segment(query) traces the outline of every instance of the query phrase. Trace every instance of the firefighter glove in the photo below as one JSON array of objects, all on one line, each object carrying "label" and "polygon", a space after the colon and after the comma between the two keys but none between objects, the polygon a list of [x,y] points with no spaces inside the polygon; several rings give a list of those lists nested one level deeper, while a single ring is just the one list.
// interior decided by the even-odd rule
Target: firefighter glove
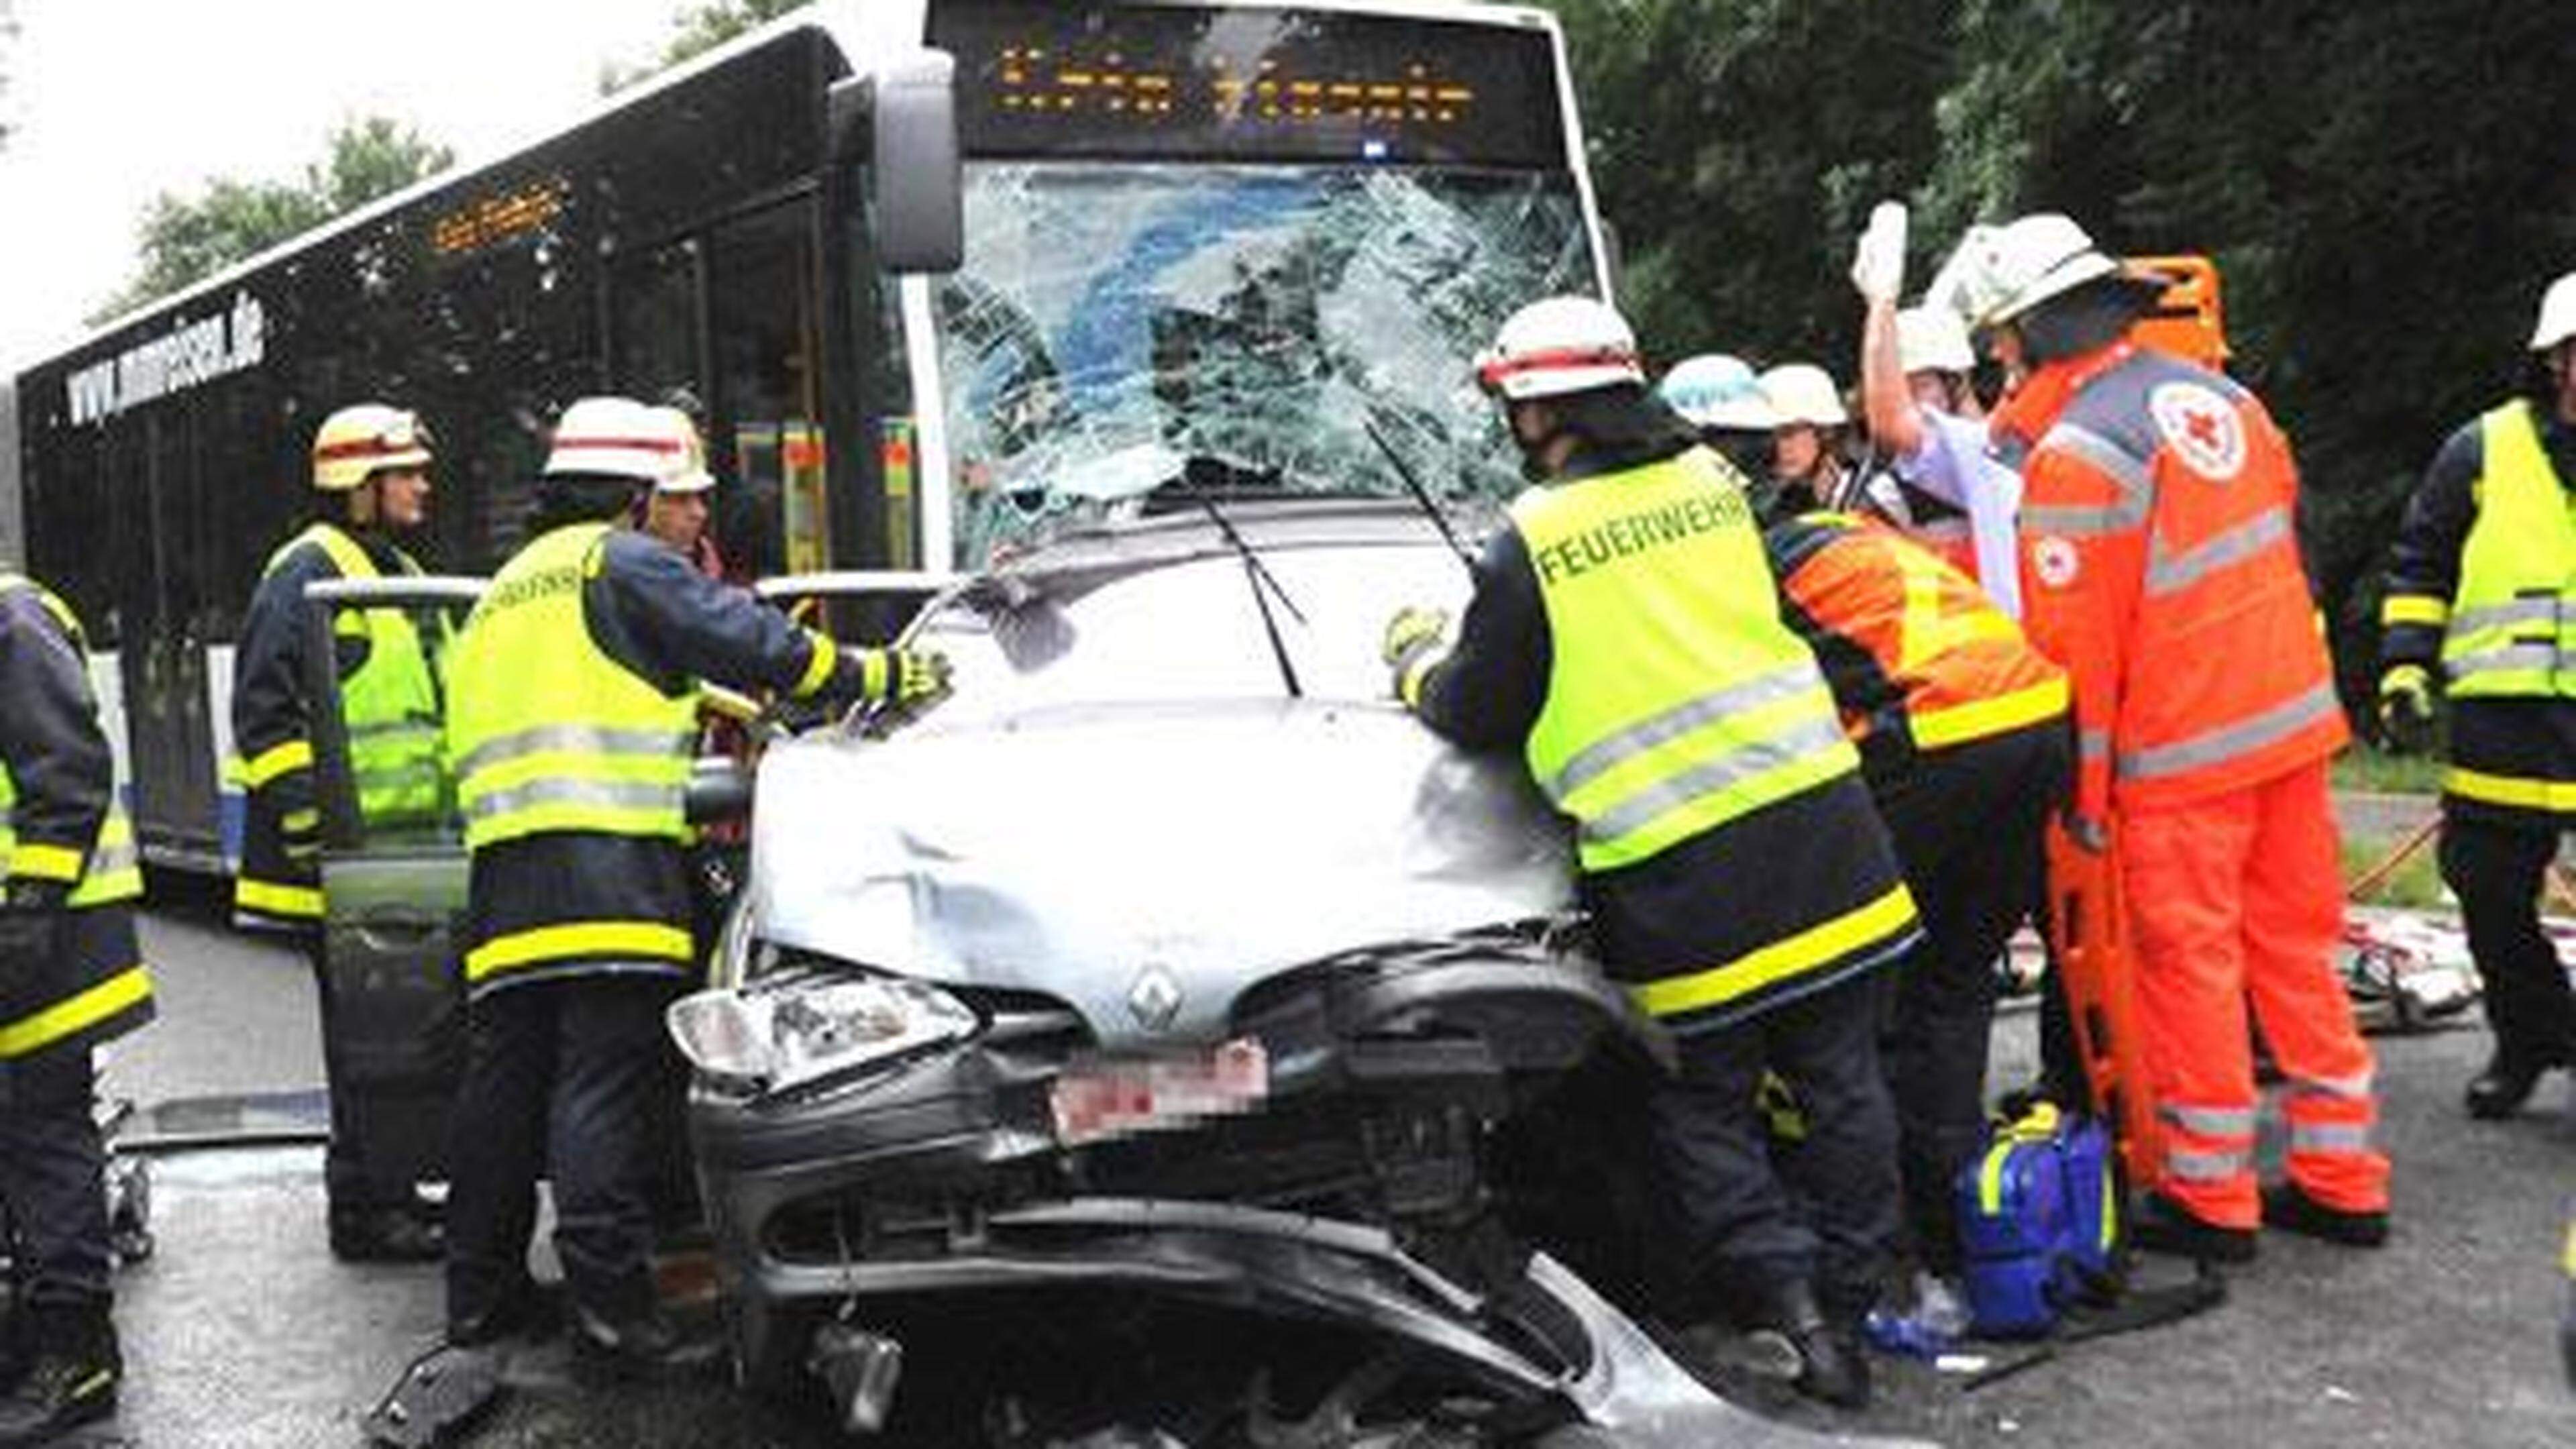
[{"label": "firefighter glove", "polygon": [[1907,207],[1898,201],[1882,201],[1873,209],[1868,225],[1857,242],[1850,275],[1854,285],[1866,302],[1895,302],[1904,285],[1908,221]]},{"label": "firefighter glove", "polygon": [[1416,701],[1422,672],[1439,651],[1448,627],[1447,611],[1429,607],[1409,605],[1399,610],[1388,622],[1382,641],[1381,657],[1394,671],[1394,693],[1409,705]]},{"label": "firefighter glove", "polygon": [[2383,743],[2396,754],[2408,755],[2425,753],[2432,747],[2434,717],[2429,673],[2421,664],[2403,664],[2388,668],[2381,677],[2378,696],[2378,715]]},{"label": "firefighter glove", "polygon": [[901,707],[923,702],[947,693],[952,669],[946,655],[933,650],[898,648],[864,650],[861,661],[864,697],[870,702]]}]

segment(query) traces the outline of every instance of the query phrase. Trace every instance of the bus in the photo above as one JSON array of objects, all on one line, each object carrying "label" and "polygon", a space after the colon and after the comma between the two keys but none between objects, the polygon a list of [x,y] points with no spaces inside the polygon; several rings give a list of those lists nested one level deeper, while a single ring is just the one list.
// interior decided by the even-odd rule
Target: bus
[{"label": "bus", "polygon": [[[1446,0],[1318,0],[1278,5],[1152,0],[841,0],[796,12],[604,102],[576,123],[497,159],[441,173],[126,317],[17,373],[0,467],[0,530],[17,520],[27,569],[66,595],[90,626],[146,860],[214,872],[237,859],[241,797],[228,769],[231,645],[266,557],[312,513],[307,453],[314,426],[335,407],[369,398],[417,410],[437,441],[431,524],[410,547],[436,573],[488,573],[523,541],[551,418],[575,396],[688,392],[701,406],[720,487],[713,528],[729,569],[746,578],[831,570],[966,571],[1186,469],[1277,491],[1396,493],[1405,486],[1387,443],[1439,492],[1495,500],[1519,487],[1514,456],[1472,380],[1472,357],[1512,308],[1555,292],[1608,296],[1608,268],[1559,28],[1544,10]],[[926,263],[917,255],[944,205],[955,254]]]}]

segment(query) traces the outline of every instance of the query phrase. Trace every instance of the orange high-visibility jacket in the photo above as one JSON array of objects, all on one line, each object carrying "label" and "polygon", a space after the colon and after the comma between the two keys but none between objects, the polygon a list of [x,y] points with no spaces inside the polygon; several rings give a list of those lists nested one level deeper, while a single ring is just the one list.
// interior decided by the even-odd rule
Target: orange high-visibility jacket
[{"label": "orange high-visibility jacket", "polygon": [[1865,746],[1891,734],[1920,750],[1940,749],[2059,717],[2068,706],[2065,674],[2031,648],[2019,627],[1967,576],[1920,543],[1881,524],[1849,514],[1811,513],[1775,524],[1764,538],[1783,594],[1784,616],[1808,641],[1824,667],[1848,734]]},{"label": "orange high-visibility jacket", "polygon": [[2348,738],[2295,540],[2296,471],[2287,442],[2257,398],[2227,377],[2126,343],[2042,366],[1994,417],[1995,438],[2008,459],[2018,454],[2026,485],[2020,531],[2026,626],[2034,643],[2071,673],[2079,733],[2078,810],[2099,820],[2110,807],[2172,805],[2244,788],[2332,753]]}]

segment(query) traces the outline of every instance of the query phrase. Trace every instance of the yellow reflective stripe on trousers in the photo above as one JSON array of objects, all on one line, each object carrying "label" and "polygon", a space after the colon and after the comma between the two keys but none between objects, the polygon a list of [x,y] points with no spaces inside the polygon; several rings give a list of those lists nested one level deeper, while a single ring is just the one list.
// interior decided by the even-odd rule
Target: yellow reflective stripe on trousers
[{"label": "yellow reflective stripe on trousers", "polygon": [[82,1032],[150,998],[151,986],[147,970],[138,963],[114,974],[101,983],[16,1022],[0,1024],[0,1059],[13,1059]]},{"label": "yellow reflective stripe on trousers", "polygon": [[1909,729],[1917,748],[1937,748],[1996,735],[2062,715],[2070,704],[2069,682],[2061,675],[1996,697],[1910,715]]},{"label": "yellow reflective stripe on trousers", "polygon": [[1673,1016],[1723,1004],[1837,959],[1907,928],[1917,917],[1910,891],[1901,883],[1879,897],[1844,914],[1714,968],[1630,987],[1631,999],[1651,1016]]},{"label": "yellow reflective stripe on trousers", "polygon": [[2414,625],[2441,627],[2447,623],[2449,616],[2447,601],[2433,596],[2391,594],[2383,600],[2380,622],[2384,628]]},{"label": "yellow reflective stripe on trousers", "polygon": [[311,768],[314,762],[310,741],[298,738],[276,745],[245,761],[241,770],[241,780],[247,788],[257,790],[294,771]]},{"label": "yellow reflective stripe on trousers", "polygon": [[74,848],[19,840],[8,853],[8,876],[36,879],[67,884],[77,879],[81,872],[83,852]]},{"label": "yellow reflective stripe on trousers", "polygon": [[690,933],[662,922],[638,921],[560,923],[499,936],[466,953],[467,981],[478,982],[498,973],[557,960],[604,957],[626,957],[686,964],[695,958]]},{"label": "yellow reflective stripe on trousers", "polygon": [[2445,771],[2442,781],[2442,791],[2474,801],[2517,808],[2576,814],[2576,781],[2539,779],[2504,776],[2454,766]]},{"label": "yellow reflective stripe on trousers", "polygon": [[2117,773],[2124,779],[2150,779],[2216,765],[2273,745],[2330,716],[2339,707],[2330,683],[2321,683],[2284,702],[2235,723],[2178,741],[2116,755]]},{"label": "yellow reflective stripe on trousers", "polygon": [[237,877],[234,900],[237,908],[275,917],[299,919],[319,919],[323,913],[323,895],[318,887],[265,881],[247,876]]}]

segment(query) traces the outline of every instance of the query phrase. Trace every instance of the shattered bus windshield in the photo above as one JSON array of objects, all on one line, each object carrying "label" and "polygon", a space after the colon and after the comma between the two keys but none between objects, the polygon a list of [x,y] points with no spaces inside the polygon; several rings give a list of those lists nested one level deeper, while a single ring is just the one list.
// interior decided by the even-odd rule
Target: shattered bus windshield
[{"label": "shattered bus windshield", "polygon": [[1144,493],[1179,479],[1189,459],[1216,459],[1229,481],[1285,492],[1402,495],[1403,483],[1366,431],[1372,421],[1432,488],[1454,497],[1506,498],[1520,484],[1495,411],[1473,385],[1471,360],[1511,309],[1540,296],[1595,287],[1580,199],[1569,177],[1556,171],[1090,163],[978,163],[967,173],[967,266],[941,288],[938,313],[963,563],[980,568],[1000,549],[1033,544],[1067,522],[1140,507]]}]

